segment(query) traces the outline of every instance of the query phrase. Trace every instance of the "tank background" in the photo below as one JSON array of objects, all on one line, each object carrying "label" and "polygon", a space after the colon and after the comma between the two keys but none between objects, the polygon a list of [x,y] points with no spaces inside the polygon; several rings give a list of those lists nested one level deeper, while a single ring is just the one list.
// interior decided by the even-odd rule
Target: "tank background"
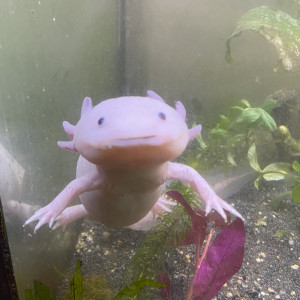
[{"label": "tank background", "polygon": [[[15,200],[36,205],[44,205],[53,199],[57,194],[74,176],[77,157],[58,148],[55,141],[66,139],[61,124],[64,119],[74,123],[78,121],[82,99],[86,96],[91,96],[95,104],[99,100],[127,94],[134,95],[144,95],[147,89],[153,89],[173,105],[173,100],[181,100],[187,106],[189,123],[202,122],[204,130],[217,120],[219,114],[243,97],[258,105],[268,95],[281,88],[298,89],[299,74],[273,71],[277,58],[274,48],[256,34],[249,32],[232,41],[233,65],[228,65],[225,59],[225,44],[240,17],[250,9],[264,4],[279,8],[294,16],[296,10],[294,1],[278,0],[255,1],[225,0],[182,1],[176,0],[124,0],[126,15],[121,18],[119,14],[121,0],[59,1],[47,1],[43,0],[31,2],[12,0],[0,2],[0,104],[0,143],[12,156],[5,160],[5,171],[11,164],[20,166],[24,171],[21,182],[15,172],[3,173],[0,179],[0,191],[3,201]],[[60,233],[51,233],[46,227],[35,236],[30,236],[30,229],[24,233],[18,224],[9,228],[9,238],[20,292],[36,278],[49,285],[49,269],[58,280],[57,271],[52,271],[55,265],[59,270],[70,260],[69,251],[76,241]],[[121,31],[126,45],[121,49]],[[125,63],[125,72],[120,66]]]},{"label": "tank background", "polygon": [[266,97],[282,87],[297,89],[298,85],[299,75],[287,73],[282,71],[274,72],[278,57],[273,46],[253,32],[248,32],[233,40],[231,48],[234,61],[231,66],[225,61],[226,41],[235,28],[237,22],[245,12],[253,8],[265,5],[281,9],[296,18],[297,7],[294,1],[278,1],[274,0],[264,1],[217,0],[192,1],[194,0],[181,1],[159,0],[147,1],[127,0],[126,79],[128,94],[144,94],[144,85],[148,89],[152,89],[171,102],[178,99],[184,102],[188,109],[187,116],[191,122],[210,123],[217,120],[219,114],[238,101],[245,98],[256,104],[261,103]]}]

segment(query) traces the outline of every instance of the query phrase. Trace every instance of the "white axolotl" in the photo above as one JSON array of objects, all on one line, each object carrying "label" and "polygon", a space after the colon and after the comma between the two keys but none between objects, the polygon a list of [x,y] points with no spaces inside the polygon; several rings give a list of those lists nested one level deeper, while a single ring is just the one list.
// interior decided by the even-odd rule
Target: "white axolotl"
[{"label": "white axolotl", "polygon": [[[77,165],[76,179],[70,182],[56,197],[51,203],[35,212],[35,214],[26,221],[24,226],[38,219],[35,232],[44,224],[49,223],[50,228],[64,227],[71,222],[82,217],[89,217],[111,227],[124,227],[136,223],[145,217],[155,205],[165,207],[165,201],[161,198],[166,180],[177,180],[190,184],[206,203],[206,214],[215,209],[226,220],[224,209],[243,219],[241,215],[230,205],[220,198],[198,172],[189,166],[183,164],[170,162],[181,154],[185,149],[189,141],[194,139],[201,130],[201,124],[189,130],[185,122],[186,112],[182,102],[176,102],[176,110],[166,104],[162,98],[152,91],[147,91],[148,97],[122,97],[106,100],[93,107],[91,99],[86,97],[83,102],[80,119],[76,127],[65,121],[63,125],[65,131],[72,141],[57,142],[59,147],[80,154]],[[79,196],[82,204],[66,207]]]}]

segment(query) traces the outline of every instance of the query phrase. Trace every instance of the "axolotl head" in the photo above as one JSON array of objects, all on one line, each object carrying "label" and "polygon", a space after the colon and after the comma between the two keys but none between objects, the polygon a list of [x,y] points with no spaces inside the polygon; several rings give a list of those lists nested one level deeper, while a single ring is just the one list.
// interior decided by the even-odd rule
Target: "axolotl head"
[{"label": "axolotl head", "polygon": [[[148,91],[148,97],[123,97],[106,100],[93,107],[90,98],[85,98],[82,108],[81,118],[75,127],[73,140],[75,149],[85,158],[89,161],[95,164],[106,165],[130,165],[141,165],[166,162],[175,158],[183,152],[187,145],[190,138],[190,134],[185,121],[185,110],[183,105],[178,101],[176,105],[176,110],[164,102],[155,92]],[[199,127],[198,132],[202,129]]]}]

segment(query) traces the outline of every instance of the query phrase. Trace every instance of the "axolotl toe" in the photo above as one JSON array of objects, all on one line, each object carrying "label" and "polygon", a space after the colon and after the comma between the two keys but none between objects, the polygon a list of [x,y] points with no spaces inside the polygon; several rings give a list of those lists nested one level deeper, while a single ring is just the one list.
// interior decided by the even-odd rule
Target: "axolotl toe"
[{"label": "axolotl toe", "polygon": [[[184,164],[169,162],[181,154],[189,143],[201,130],[201,125],[188,129],[185,122],[186,112],[182,103],[178,101],[175,109],[165,103],[161,97],[152,91],[147,91],[147,97],[120,97],[103,101],[93,108],[91,98],[85,98],[82,105],[80,121],[74,126],[65,121],[63,125],[65,131],[71,140],[57,143],[59,147],[80,154],[77,165],[76,178],[72,181],[46,206],[42,208],[26,221],[24,226],[38,219],[35,232],[43,225],[48,223],[50,228],[64,227],[71,222],[82,217],[89,217],[111,227],[119,227],[128,226],[137,222],[144,218],[159,201],[166,180],[177,180],[190,184],[206,203],[206,214],[213,209],[217,211],[226,219],[225,209],[241,218],[243,217],[230,205],[220,198],[196,170]],[[79,195],[82,204],[68,207]]]}]

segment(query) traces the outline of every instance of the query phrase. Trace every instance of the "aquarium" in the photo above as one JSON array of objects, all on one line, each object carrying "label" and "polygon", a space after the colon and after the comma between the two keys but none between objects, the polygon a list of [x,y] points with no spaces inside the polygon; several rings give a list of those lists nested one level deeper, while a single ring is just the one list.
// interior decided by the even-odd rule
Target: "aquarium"
[{"label": "aquarium", "polygon": [[[8,0],[0,3],[0,122],[0,148],[1,158],[0,193],[13,270],[19,299],[36,299],[37,294],[55,299],[228,299],[299,299],[300,132],[300,102],[299,98],[300,58],[300,1],[293,0],[240,1],[236,0],[202,1],[153,0],[29,1]],[[165,154],[171,161],[165,186],[154,192],[165,194],[167,208],[137,226],[118,226],[127,214],[116,216],[107,208],[106,216],[100,216],[101,223],[86,217],[75,221],[64,228],[50,229],[47,223],[35,230],[37,220],[24,224],[36,211],[50,203],[76,176],[77,152],[90,157],[93,164],[116,169],[109,184],[122,183],[116,187],[134,193],[148,185],[147,177],[151,186],[155,168],[162,163]],[[129,143],[134,131],[143,130],[147,118],[141,115],[157,107],[166,107],[161,99],[176,110],[177,120],[172,127],[152,126],[151,130],[168,131],[169,136],[182,129],[191,141],[176,136],[167,152],[163,146],[147,165],[152,172],[139,173],[141,161],[147,151],[136,147],[132,165],[122,157],[132,157],[131,152],[120,152],[99,161],[85,152],[85,144],[77,141],[86,134],[73,127],[91,108],[89,97],[95,105],[107,99],[131,96],[147,97],[155,102],[147,108],[138,108],[125,98],[121,105],[108,102],[108,115],[115,118],[115,125],[107,135],[107,139],[127,129],[128,134],[121,144]],[[206,197],[214,194],[216,212],[205,215],[205,204],[210,205]],[[198,191],[195,173],[202,175],[211,187],[201,182]],[[158,121],[166,124],[170,116],[159,110]],[[97,118],[98,126],[110,124],[105,117]],[[126,204],[135,211],[140,212],[138,202]],[[58,143],[76,135],[75,143]],[[175,172],[174,163],[182,163],[182,172]],[[223,215],[223,208],[234,213]],[[193,129],[187,135],[186,126]],[[81,202],[75,196],[74,205]],[[107,149],[115,148],[107,143]]]}]

